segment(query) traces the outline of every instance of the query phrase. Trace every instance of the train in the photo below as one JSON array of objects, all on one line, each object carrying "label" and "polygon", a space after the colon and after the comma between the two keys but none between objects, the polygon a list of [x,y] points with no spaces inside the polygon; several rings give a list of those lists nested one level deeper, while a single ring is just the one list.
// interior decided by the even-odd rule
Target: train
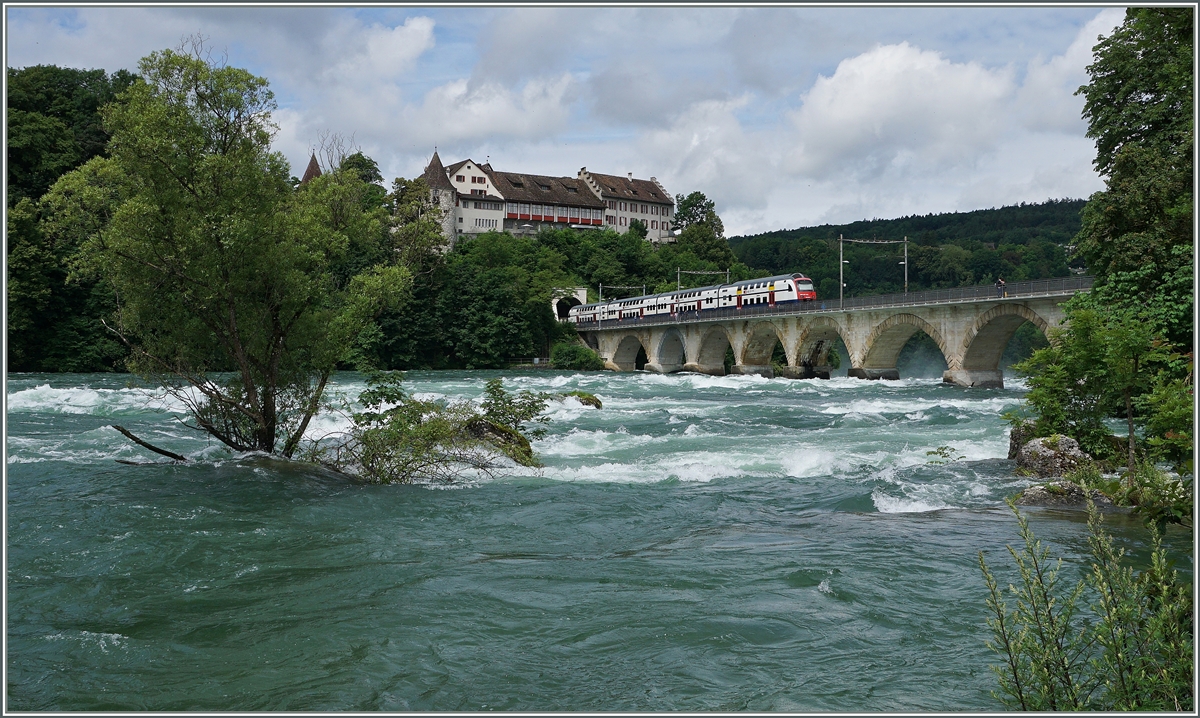
[{"label": "train", "polygon": [[568,320],[577,324],[601,321],[633,319],[663,315],[673,315],[683,312],[694,312],[701,317],[705,311],[734,307],[739,308],[758,305],[774,306],[796,302],[814,301],[816,296],[812,280],[803,274],[795,273],[723,284],[576,306],[569,309]]}]

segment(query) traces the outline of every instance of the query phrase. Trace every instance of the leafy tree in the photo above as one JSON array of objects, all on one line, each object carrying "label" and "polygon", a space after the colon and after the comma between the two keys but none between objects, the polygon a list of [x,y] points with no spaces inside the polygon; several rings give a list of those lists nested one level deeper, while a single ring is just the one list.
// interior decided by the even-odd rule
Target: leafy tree
[{"label": "leafy tree", "polygon": [[716,235],[723,238],[724,234],[724,228],[715,210],[715,202],[709,199],[702,193],[695,191],[686,196],[680,194],[676,195],[675,216],[673,220],[673,228],[685,231],[687,227],[697,224],[707,223]]},{"label": "leafy tree", "polygon": [[1087,69],[1091,80],[1076,92],[1085,98],[1084,117],[1089,120],[1088,137],[1095,139],[1097,145],[1096,168],[1104,175],[1113,175],[1119,151],[1134,146],[1163,155],[1174,154],[1191,142],[1193,115],[1193,16],[1190,7],[1128,8],[1124,23],[1094,47],[1094,61]]},{"label": "leafy tree", "polygon": [[[212,65],[197,44],[191,53],[155,51],[138,64],[144,81],[133,84],[118,103],[103,108],[105,127],[111,133],[110,158],[96,158],[55,185],[63,212],[88,216],[96,231],[85,241],[78,270],[105,278],[120,297],[112,329],[132,349],[129,368],[158,382],[187,405],[195,425],[233,449],[292,455],[321,401],[327,380],[356,338],[408,280],[407,270],[390,262],[383,209],[363,210],[366,184],[353,172],[333,172],[292,191],[287,163],[269,147],[276,128],[269,117],[275,103],[265,81],[237,68]],[[91,204],[71,190],[94,179],[109,199]],[[380,259],[364,270],[364,257]]]},{"label": "leafy tree", "polygon": [[726,240],[715,232],[711,225],[705,222],[689,225],[679,236],[677,242],[679,250],[689,252],[702,261],[711,263],[722,269],[729,267],[738,262]]},{"label": "leafy tree", "polygon": [[553,345],[550,357],[553,367],[559,369],[582,371],[597,371],[604,369],[604,362],[597,353],[589,348],[578,343],[569,343],[565,342]]},{"label": "leafy tree", "polygon": [[645,239],[648,233],[648,229],[646,223],[639,219],[634,218],[630,222],[627,234],[633,235],[643,240]]},{"label": "leafy tree", "polygon": [[1105,455],[1099,422],[1106,417],[1122,417],[1128,426],[1127,450],[1130,482],[1137,466],[1135,426],[1145,424],[1150,447],[1167,447],[1191,433],[1191,422],[1162,399],[1163,386],[1183,386],[1187,363],[1172,347],[1191,347],[1194,336],[1192,162],[1194,139],[1191,122],[1175,115],[1182,108],[1190,114],[1192,105],[1192,19],[1190,9],[1128,9],[1123,25],[1095,47],[1095,61],[1089,68],[1093,82],[1079,90],[1087,99],[1084,114],[1089,120],[1089,135],[1098,141],[1097,167],[1106,175],[1106,189],[1093,195],[1084,210],[1077,249],[1097,278],[1094,290],[1071,300],[1059,345],[1036,353],[1025,368],[1032,373],[1028,401],[1038,414],[1038,430],[1081,431],[1085,436],[1070,434]]},{"label": "leafy tree", "polygon": [[61,174],[103,153],[108,139],[99,114],[99,108],[116,99],[117,95],[135,81],[135,76],[124,70],[108,75],[102,70],[82,70],[45,65],[38,65],[19,69],[7,68],[8,172],[8,205],[12,206],[23,197],[37,200]]}]

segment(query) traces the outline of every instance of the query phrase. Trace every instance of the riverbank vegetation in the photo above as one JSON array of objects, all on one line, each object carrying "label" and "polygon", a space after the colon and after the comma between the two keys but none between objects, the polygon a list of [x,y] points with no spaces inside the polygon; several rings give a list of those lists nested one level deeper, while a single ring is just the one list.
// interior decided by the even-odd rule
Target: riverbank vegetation
[{"label": "riverbank vegetation", "polygon": [[1027,520],[1011,502],[1018,524],[1022,546],[1007,548],[1017,567],[1017,583],[1003,591],[980,551],[978,560],[988,591],[989,626],[994,637],[987,645],[999,655],[1001,663],[993,667],[1001,689],[995,695],[1007,708],[1030,711],[1081,710],[1114,711],[1150,710],[1190,712],[1193,708],[1193,612],[1191,584],[1181,581],[1166,556],[1160,531],[1152,534],[1150,564],[1142,571],[1134,570],[1126,553],[1103,528],[1102,516],[1093,503],[1089,505],[1089,543],[1091,558],[1086,576],[1072,585],[1063,580],[1061,560],[1055,562],[1030,528]]},{"label": "riverbank vegetation", "polygon": [[[737,258],[749,266],[776,274],[802,272],[813,279],[819,297],[837,297],[839,236],[855,239],[908,240],[908,290],[915,291],[992,283],[1002,276],[1007,282],[1069,276],[1069,265],[1083,267],[1080,261],[1069,262],[1067,247],[1080,228],[1083,200],[1064,199],[968,212],[935,214],[887,220],[865,220],[843,225],[827,225],[769,232],[757,235],[733,237],[728,241]],[[844,247],[846,296],[861,296],[904,291],[903,244],[877,245],[846,243]]]},{"label": "riverbank vegetation", "polygon": [[[1010,415],[1014,428],[1033,436],[1070,435],[1098,462],[1082,465],[1069,478],[1086,489],[1096,488],[1120,505],[1135,505],[1152,532],[1150,565],[1136,572],[1103,528],[1094,506],[1090,506],[1091,568],[1087,579],[1066,590],[1059,588],[1059,571],[1015,507],[1024,549],[1010,550],[1021,576],[1011,589],[1017,608],[1010,612],[981,552],[979,561],[988,591],[1001,692],[998,696],[1008,707],[1026,710],[1194,710],[1193,616],[1191,588],[1170,569],[1161,544],[1161,532],[1172,522],[1191,527],[1194,513],[1193,256],[1193,16],[1190,8],[1138,8],[1127,10],[1124,23],[1095,46],[1089,84],[1080,88],[1090,136],[1097,141],[1096,166],[1107,186],[1088,200],[1077,239],[1078,253],[1097,280],[1093,290],[1068,301],[1064,328],[1052,333],[1052,342],[1015,367],[1027,377],[1029,388],[1022,411]],[[1113,436],[1109,421],[1122,421],[1126,436]],[[1106,479],[1100,470],[1125,469],[1119,480]],[[1077,615],[1084,599],[1090,600],[1091,618]]]},{"label": "riverbank vegetation", "polygon": [[[1138,467],[1145,462],[1169,465],[1191,485],[1193,440],[1193,245],[1192,14],[1180,9],[1130,9],[1122,26],[1096,46],[1090,84],[1081,88],[1090,135],[1097,143],[1096,169],[1105,177],[1106,188],[1090,197],[1076,241],[1079,254],[1097,280],[1093,290],[1067,302],[1065,327],[1052,333],[1054,341],[1014,368],[1027,377],[1029,389],[1023,409],[1010,417],[1014,423],[1028,422],[1034,436],[1069,435],[1109,470],[1124,466],[1127,496],[1139,495],[1135,482],[1153,472]],[[1114,437],[1108,423],[1116,419],[1124,424],[1124,437]]]}]

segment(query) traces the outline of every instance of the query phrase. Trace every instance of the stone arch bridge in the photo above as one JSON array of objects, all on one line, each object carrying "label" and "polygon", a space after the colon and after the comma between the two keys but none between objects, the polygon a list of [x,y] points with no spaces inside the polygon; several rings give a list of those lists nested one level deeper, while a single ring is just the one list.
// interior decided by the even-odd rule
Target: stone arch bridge
[{"label": "stone arch bridge", "polygon": [[794,378],[829,377],[828,353],[841,337],[850,355],[849,376],[871,379],[899,379],[896,362],[902,348],[916,331],[923,331],[940,347],[948,367],[942,380],[962,386],[1003,387],[1000,359],[1016,329],[1028,320],[1044,333],[1062,324],[1064,314],[1060,305],[1077,292],[1090,290],[1091,276],[1011,283],[1002,297],[992,285],[848,299],[840,306],[836,299],[773,307],[768,305],[710,310],[698,316],[694,313],[578,324],[582,339],[602,356],[607,368],[618,371],[634,371],[640,349],[646,356],[645,370],[664,373],[686,371],[724,375],[726,348],[733,348],[733,373],[775,376],[770,359],[777,341],[788,356],[783,375]]}]

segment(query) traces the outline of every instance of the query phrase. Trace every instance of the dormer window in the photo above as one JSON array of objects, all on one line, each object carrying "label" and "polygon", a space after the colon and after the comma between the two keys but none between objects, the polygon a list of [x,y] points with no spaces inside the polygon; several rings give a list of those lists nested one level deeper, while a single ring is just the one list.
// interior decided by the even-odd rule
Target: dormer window
[{"label": "dormer window", "polygon": [[513,187],[522,188],[523,186],[523,182],[516,180],[511,180],[510,178],[510,183]]},{"label": "dormer window", "polygon": [[568,187],[566,188],[569,193],[577,193],[577,188],[572,187]]},{"label": "dormer window", "polygon": [[539,184],[539,188],[544,191],[549,191],[550,189],[549,185]]}]

